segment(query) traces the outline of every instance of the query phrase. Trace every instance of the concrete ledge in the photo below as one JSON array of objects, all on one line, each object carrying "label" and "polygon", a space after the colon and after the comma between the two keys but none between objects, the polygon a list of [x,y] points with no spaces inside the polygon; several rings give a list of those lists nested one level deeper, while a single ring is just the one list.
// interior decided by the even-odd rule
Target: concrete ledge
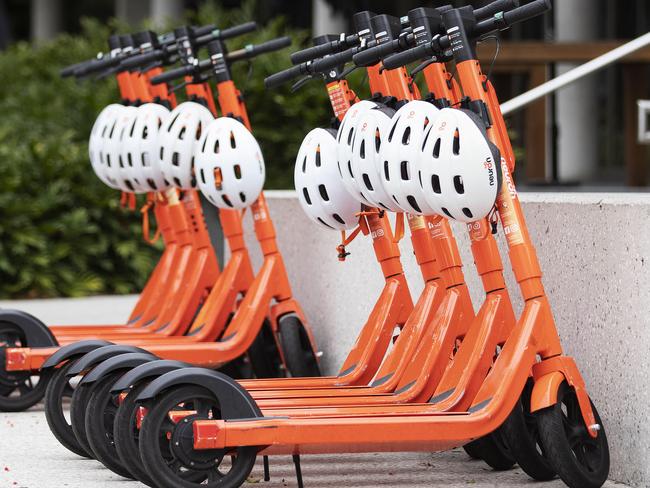
[{"label": "concrete ledge", "polygon": [[[650,486],[650,424],[646,418],[646,407],[650,402],[650,211],[650,194],[570,193],[523,193],[521,197],[531,233],[545,274],[544,279],[566,352],[575,356],[607,428],[612,454],[612,478],[634,486]],[[367,316],[382,287],[382,276],[367,239],[359,238],[348,247],[351,255],[344,264],[337,261],[338,233],[322,229],[311,223],[303,213],[293,191],[269,191],[267,195],[278,234],[279,245],[286,259],[294,290],[312,323],[319,346],[325,351],[324,363],[327,373],[336,372]],[[133,297],[107,299],[102,297],[85,300],[56,301],[0,302],[0,307],[22,308],[49,322],[71,323],[88,322],[123,322],[133,302]],[[473,266],[464,226],[454,225],[475,307],[480,305],[482,298],[480,283]],[[401,245],[404,266],[415,298],[423,288],[409,241],[405,239]],[[246,236],[257,266],[262,261],[249,221]],[[508,268],[507,277],[519,313],[522,306],[512,274]],[[501,255],[506,256],[504,242],[500,235]]]}]

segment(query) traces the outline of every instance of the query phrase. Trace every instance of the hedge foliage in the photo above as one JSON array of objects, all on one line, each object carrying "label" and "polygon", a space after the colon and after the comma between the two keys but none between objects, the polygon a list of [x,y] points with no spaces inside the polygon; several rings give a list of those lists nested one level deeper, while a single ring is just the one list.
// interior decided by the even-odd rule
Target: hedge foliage
[{"label": "hedge foliage", "polygon": [[[51,42],[36,45],[19,42],[0,54],[0,216],[0,298],[78,296],[93,294],[138,292],[160,254],[160,250],[142,243],[139,213],[120,209],[118,193],[103,185],[93,174],[87,157],[87,139],[94,120],[101,108],[119,98],[114,80],[79,83],[58,78],[59,68],[91,57],[105,49],[110,30],[124,30],[124,26],[104,26],[86,19],[83,36],[62,35]],[[328,122],[328,107],[322,84],[315,81],[293,95],[288,88],[267,93],[263,86],[264,76],[288,66],[289,49],[259,58],[250,67],[243,63],[234,69],[234,78],[245,93],[251,120],[265,154],[268,188],[291,188],[294,158],[305,131]],[[214,4],[207,4],[184,21],[198,24],[214,23],[223,27],[255,18],[255,3],[250,1],[239,10],[225,10]],[[228,43],[234,48],[249,42],[259,42],[281,35],[290,35],[298,42],[304,42],[308,33],[290,30],[279,17],[256,33]]]}]

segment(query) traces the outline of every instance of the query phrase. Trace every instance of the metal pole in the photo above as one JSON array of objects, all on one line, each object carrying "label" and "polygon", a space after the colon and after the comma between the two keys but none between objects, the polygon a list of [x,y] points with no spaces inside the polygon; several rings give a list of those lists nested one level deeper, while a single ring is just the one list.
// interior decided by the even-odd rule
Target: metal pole
[{"label": "metal pole", "polygon": [[504,115],[511,113],[527,105],[532,102],[553,92],[581,78],[601,69],[630,54],[649,45],[650,45],[650,32],[649,32],[607,53],[577,67],[554,79],[537,87],[502,104],[501,108]]}]

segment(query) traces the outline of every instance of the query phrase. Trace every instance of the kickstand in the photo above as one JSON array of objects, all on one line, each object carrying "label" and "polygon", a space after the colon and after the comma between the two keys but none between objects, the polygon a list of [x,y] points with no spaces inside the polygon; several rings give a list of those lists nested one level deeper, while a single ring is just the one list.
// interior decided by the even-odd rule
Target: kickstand
[{"label": "kickstand", "polygon": [[296,475],[298,486],[298,488],[304,488],[304,486],[302,476],[300,460],[300,456],[298,455],[292,455],[292,457],[295,467]]},{"label": "kickstand", "polygon": [[265,482],[271,481],[270,480],[269,460],[268,456],[264,455],[263,458],[264,478],[263,478]]}]

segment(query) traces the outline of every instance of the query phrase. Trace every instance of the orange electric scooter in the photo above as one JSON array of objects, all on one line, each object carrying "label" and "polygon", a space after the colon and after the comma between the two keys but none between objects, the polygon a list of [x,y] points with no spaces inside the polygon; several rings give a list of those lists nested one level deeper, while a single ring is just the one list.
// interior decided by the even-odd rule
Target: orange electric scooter
[{"label": "orange electric scooter", "polygon": [[[111,336],[128,337],[155,332],[166,335],[183,332],[190,323],[204,293],[200,289],[207,289],[218,273],[218,267],[210,250],[198,252],[209,257],[198,262],[194,258],[195,242],[190,232],[185,211],[189,212],[189,221],[202,222],[199,206],[191,200],[187,200],[184,206],[171,206],[159,199],[155,209],[162,235],[167,244],[166,249],[131,316],[128,326],[109,326],[105,327],[87,326],[57,327],[53,329],[56,335],[37,319],[21,312],[6,310],[1,311],[3,326],[3,343],[14,346],[23,345],[46,346],[61,343],[65,344],[83,337]],[[3,372],[0,376],[1,389],[0,410],[23,410],[42,399],[47,381],[40,381],[34,386],[32,375]],[[123,99],[133,102],[138,96],[133,87],[133,75],[129,73],[120,73],[118,80]],[[208,242],[202,235],[205,229],[201,226],[195,226],[194,233],[197,242]],[[198,289],[184,294],[184,299],[181,293],[198,281]],[[4,368],[5,346],[1,350]],[[106,342],[96,341],[95,346],[107,344]],[[112,43],[119,42],[118,38],[113,38]],[[166,304],[161,310],[160,303]]]},{"label": "orange electric scooter", "polygon": [[[394,414],[373,417],[311,418],[265,418],[251,397],[236,383],[214,373],[205,375],[199,383],[196,378],[201,370],[186,370],[183,375],[165,375],[152,382],[139,397],[149,410],[142,427],[140,440],[141,452],[146,467],[159,486],[176,486],[176,472],[167,465],[168,453],[165,433],[185,435],[192,439],[189,455],[194,452],[213,463],[203,469],[209,486],[224,454],[231,453],[231,470],[218,476],[222,485],[239,486],[247,477],[257,454],[441,450],[464,444],[496,430],[506,419],[516,404],[532,369],[534,381],[530,408],[535,411],[546,453],[557,472],[569,486],[600,487],[606,479],[609,463],[606,435],[573,360],[563,355],[548,302],[541,281],[541,272],[527,230],[505,155],[502,166],[505,181],[497,200],[497,210],[507,234],[512,264],[525,301],[523,313],[470,406],[459,412],[442,412],[423,404],[417,413],[403,414],[397,406]],[[488,134],[506,156],[509,152],[503,123],[495,97],[480,70],[473,48],[476,37],[544,12],[551,6],[546,1],[540,0],[477,24],[471,13],[453,10],[442,15],[449,35],[436,37],[427,44],[431,54],[439,54],[453,44],[461,84],[472,102],[481,102],[497,129],[489,128]],[[189,422],[169,423],[169,411],[190,401],[197,413]],[[221,420],[198,420],[216,412],[217,403]]]}]

